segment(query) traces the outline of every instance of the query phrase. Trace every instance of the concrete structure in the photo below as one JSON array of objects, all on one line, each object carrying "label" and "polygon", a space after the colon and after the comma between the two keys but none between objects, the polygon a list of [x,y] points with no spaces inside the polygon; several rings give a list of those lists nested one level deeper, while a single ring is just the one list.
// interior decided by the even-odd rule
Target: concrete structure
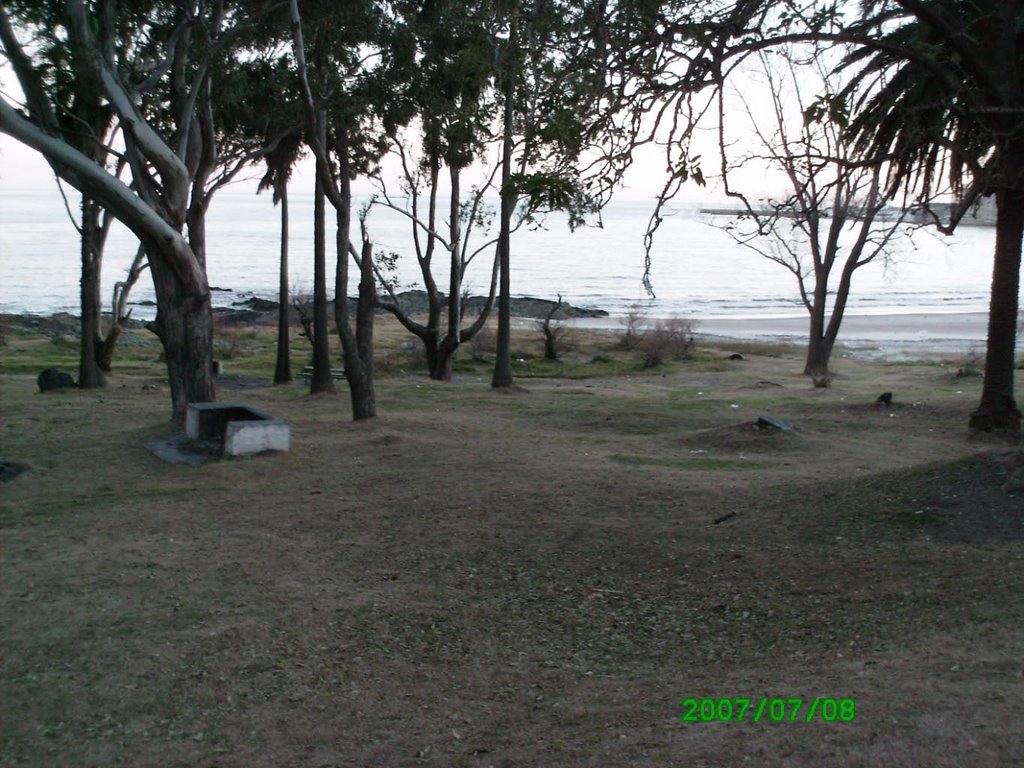
[{"label": "concrete structure", "polygon": [[288,451],[290,443],[290,429],[283,421],[258,410],[238,403],[195,403],[189,404],[186,416],[186,436],[190,440],[208,443],[219,454],[226,457],[250,455],[272,450]]}]

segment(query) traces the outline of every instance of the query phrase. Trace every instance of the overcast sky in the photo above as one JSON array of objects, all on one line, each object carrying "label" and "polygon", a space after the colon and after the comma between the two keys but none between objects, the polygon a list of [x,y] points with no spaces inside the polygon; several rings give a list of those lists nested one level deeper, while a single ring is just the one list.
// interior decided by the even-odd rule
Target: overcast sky
[{"label": "overcast sky", "polygon": [[[21,190],[27,191],[56,190],[53,173],[48,165],[37,152],[26,147],[7,135],[0,133],[0,190],[8,193]],[[647,149],[638,156],[627,178],[627,185],[617,195],[624,198],[637,199],[653,198],[658,192],[665,179],[664,162],[653,149]],[[710,189],[703,189],[693,184],[687,184],[679,198],[680,202],[705,202],[719,197],[712,182]],[[302,193],[310,188],[314,174],[312,159],[307,159],[302,162],[294,178],[294,192]],[[231,186],[231,190],[255,193],[257,179],[250,179]],[[705,156],[704,162],[711,165],[704,172],[712,172],[717,161],[714,157]],[[368,183],[356,184],[355,192],[368,193],[370,189]],[[250,172],[242,174],[251,177],[261,174],[262,168],[257,165]]]}]

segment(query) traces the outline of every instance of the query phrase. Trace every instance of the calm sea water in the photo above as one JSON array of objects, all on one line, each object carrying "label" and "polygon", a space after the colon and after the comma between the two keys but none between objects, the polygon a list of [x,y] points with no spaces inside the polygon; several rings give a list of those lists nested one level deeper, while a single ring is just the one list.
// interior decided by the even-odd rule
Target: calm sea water
[{"label": "calm sea water", "polygon": [[[652,206],[648,201],[616,201],[605,211],[603,228],[586,228],[571,234],[560,217],[552,217],[544,229],[517,232],[513,241],[513,293],[554,298],[558,293],[573,304],[604,309],[616,315],[641,302],[652,316],[723,317],[745,318],[803,316],[794,279],[787,271],[735,243],[692,206],[683,207],[663,224],[657,238],[652,276],[657,299],[650,299],[642,287],[643,254],[642,237]],[[874,263],[857,272],[849,314],[957,313],[986,311],[994,237],[992,228],[966,227],[952,239],[922,231],[895,250],[891,264]],[[59,311],[78,312],[78,241],[58,193],[0,189],[0,311],[47,313]],[[211,285],[232,290],[215,294],[215,304],[228,305],[249,295],[276,298],[279,217],[268,196],[230,190],[219,193],[210,210],[208,229],[208,271]],[[291,194],[291,277],[294,290],[309,292],[312,282],[312,195]],[[418,269],[411,255],[409,226],[402,217],[378,209],[370,218],[371,233],[378,248],[403,254],[398,279],[403,288],[419,285]],[[135,251],[135,240],[124,227],[116,225],[108,244],[103,273],[105,303],[115,281],[122,279]],[[468,282],[472,291],[482,294],[489,283],[490,249],[471,268]],[[145,275],[132,294],[135,301],[153,300],[153,289]],[[135,317],[152,317],[153,308],[137,307]]]}]

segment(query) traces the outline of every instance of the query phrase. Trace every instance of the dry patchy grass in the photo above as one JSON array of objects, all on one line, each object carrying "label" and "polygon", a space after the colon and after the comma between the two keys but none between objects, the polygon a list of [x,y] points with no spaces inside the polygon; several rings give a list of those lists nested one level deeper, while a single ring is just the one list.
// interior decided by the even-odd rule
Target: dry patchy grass
[{"label": "dry patchy grass", "polygon": [[[620,370],[579,379],[531,379],[519,393],[492,393],[472,370],[448,385],[428,381],[395,357],[379,384],[380,419],[351,424],[345,396],[310,399],[300,386],[222,388],[221,397],[244,400],[285,418],[292,425],[292,452],[190,468],[163,464],[140,447],[146,438],[167,433],[167,395],[153,360],[132,362],[105,390],[36,395],[32,373],[9,365],[11,351],[36,340],[9,337],[3,354],[3,452],[33,468],[2,488],[3,549],[0,728],[3,765],[400,766],[877,766],[1003,766],[1022,761],[1024,504],[999,492],[998,444],[970,438],[962,427],[979,386],[943,368],[844,361],[831,390],[812,390],[797,355],[752,356],[734,363],[706,350],[694,361],[640,376],[599,338],[580,351],[578,365],[604,355]],[[680,697],[853,696],[858,710],[853,724],[680,724]],[[272,370],[272,354],[258,352],[230,361],[238,385]],[[749,425],[761,413],[787,420],[792,433],[755,432]],[[882,389],[896,393],[892,409],[872,405]]]}]

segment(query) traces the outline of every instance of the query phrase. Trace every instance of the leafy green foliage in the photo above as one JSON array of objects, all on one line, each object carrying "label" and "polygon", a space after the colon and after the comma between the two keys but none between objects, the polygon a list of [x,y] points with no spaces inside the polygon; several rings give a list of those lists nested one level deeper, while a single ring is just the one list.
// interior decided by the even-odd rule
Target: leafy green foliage
[{"label": "leafy green foliage", "polygon": [[572,229],[586,223],[587,216],[595,212],[595,205],[586,195],[577,180],[563,173],[543,171],[534,172],[513,174],[502,191],[502,195],[510,195],[522,200],[527,217],[554,211],[562,211],[569,214],[569,224]]},{"label": "leafy green foliage", "polygon": [[846,128],[849,124],[850,117],[847,99],[840,95],[823,94],[811,103],[803,112],[804,125],[826,121],[834,122],[839,127]]}]

